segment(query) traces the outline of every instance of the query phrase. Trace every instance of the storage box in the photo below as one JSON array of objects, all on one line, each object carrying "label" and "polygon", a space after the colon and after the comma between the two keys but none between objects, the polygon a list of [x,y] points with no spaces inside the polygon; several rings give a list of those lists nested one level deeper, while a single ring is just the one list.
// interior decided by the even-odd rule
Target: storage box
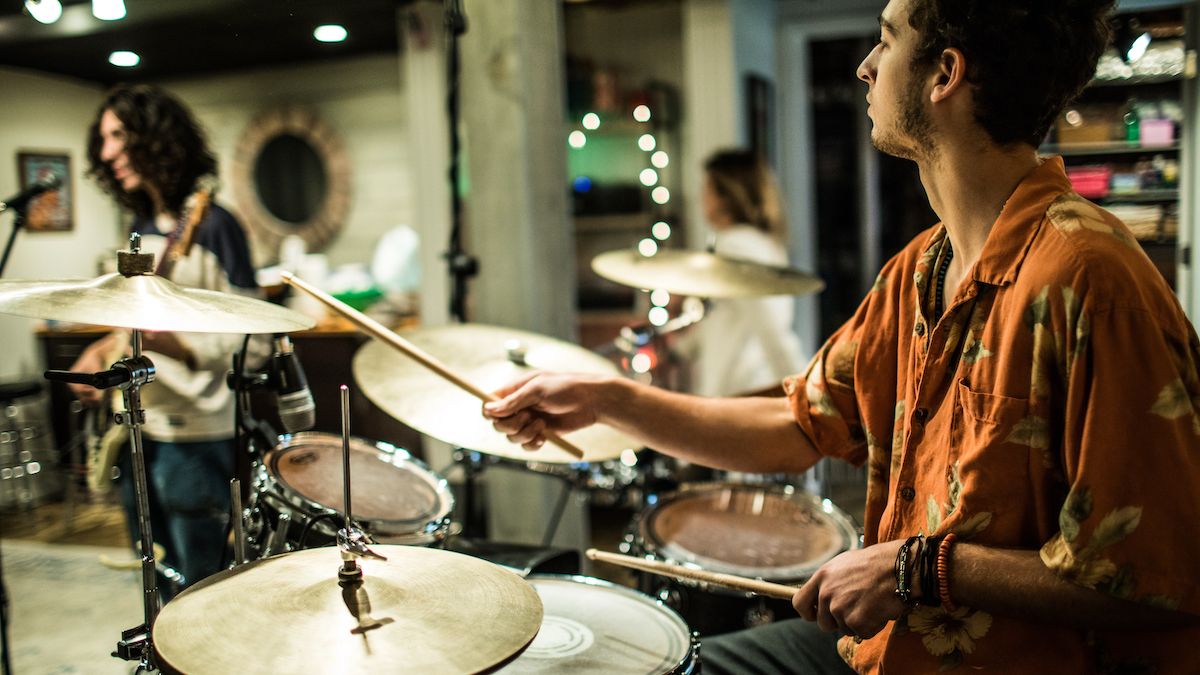
[{"label": "storage box", "polygon": [[1142,119],[1140,123],[1140,141],[1142,146],[1168,146],[1174,143],[1175,130],[1173,121],[1166,119]]},{"label": "storage box", "polygon": [[1065,146],[1073,145],[1109,143],[1124,139],[1124,129],[1121,119],[1119,106],[1106,104],[1076,105],[1059,115],[1056,126],[1058,144]]},{"label": "storage box", "polygon": [[1102,198],[1108,195],[1112,171],[1111,167],[1101,165],[1073,167],[1067,169],[1068,176],[1076,193],[1085,198],[1090,199]]}]

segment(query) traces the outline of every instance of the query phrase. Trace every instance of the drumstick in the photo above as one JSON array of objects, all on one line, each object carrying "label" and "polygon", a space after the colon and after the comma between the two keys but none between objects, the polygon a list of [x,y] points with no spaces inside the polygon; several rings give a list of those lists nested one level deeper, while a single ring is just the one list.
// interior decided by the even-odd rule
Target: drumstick
[{"label": "drumstick", "polygon": [[749,592],[773,598],[790,600],[798,588],[782,584],[728,574],[704,571],[682,566],[592,549],[588,549],[585,554],[590,559],[649,572],[654,574],[698,581]]},{"label": "drumstick", "polygon": [[[289,272],[284,271],[280,276],[284,282],[306,293],[349,320],[365,333],[393,347],[448,381],[485,402],[499,401],[498,397],[477,387],[453,371],[446,365],[436,358],[359,311],[316,288]],[[583,451],[571,443],[550,432],[544,432],[545,439],[561,448],[579,460],[584,457]]]}]

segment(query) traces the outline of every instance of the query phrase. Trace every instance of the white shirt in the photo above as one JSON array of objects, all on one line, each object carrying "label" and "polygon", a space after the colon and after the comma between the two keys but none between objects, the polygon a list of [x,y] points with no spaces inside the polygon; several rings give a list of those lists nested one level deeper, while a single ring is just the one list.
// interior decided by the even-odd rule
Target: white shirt
[{"label": "white shirt", "polygon": [[[752,298],[712,300],[707,314],[678,344],[678,353],[692,360],[692,393],[708,396],[726,396],[743,394],[778,385],[784,377],[796,373],[803,365],[800,342],[792,327],[794,316],[794,296],[768,296]],[[779,266],[788,265],[787,252],[777,240],[757,228],[747,225],[737,225],[716,234],[715,252],[719,255]]]}]

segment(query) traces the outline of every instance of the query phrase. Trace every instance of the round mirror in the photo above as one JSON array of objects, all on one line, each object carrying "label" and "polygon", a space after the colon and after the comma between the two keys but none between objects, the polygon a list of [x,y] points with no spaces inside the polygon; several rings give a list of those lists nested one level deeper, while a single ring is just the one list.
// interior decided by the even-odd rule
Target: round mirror
[{"label": "round mirror", "polygon": [[283,221],[296,224],[304,223],[315,215],[324,199],[327,187],[325,170],[320,157],[311,145],[303,138],[290,134],[281,134],[271,139],[264,145],[255,162],[254,183],[263,206],[273,215]]},{"label": "round mirror", "polygon": [[339,232],[349,209],[350,195],[350,171],[349,160],[336,133],[310,109],[287,107],[266,112],[252,120],[238,142],[233,163],[232,186],[237,207],[253,240],[255,264],[261,266],[278,261],[280,243],[287,235],[297,235],[304,239],[309,252],[321,251]]}]

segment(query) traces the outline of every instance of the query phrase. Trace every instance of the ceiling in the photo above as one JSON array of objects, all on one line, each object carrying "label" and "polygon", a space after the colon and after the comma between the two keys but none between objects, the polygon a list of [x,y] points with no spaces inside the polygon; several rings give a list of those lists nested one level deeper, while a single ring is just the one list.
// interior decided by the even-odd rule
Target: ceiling
[{"label": "ceiling", "polygon": [[[398,51],[398,8],[413,0],[125,0],[127,18],[112,22],[101,21],[91,16],[90,0],[62,0],[63,14],[57,23],[43,26],[23,11],[23,0],[5,0],[0,7],[0,66],[16,66],[108,84],[197,75],[262,66],[297,63],[371,53]],[[345,42],[333,44],[318,43],[312,36],[313,28],[326,22],[345,25],[350,35]],[[133,68],[119,68],[108,63],[108,55],[115,50],[133,50],[141,56],[141,63]]]}]

